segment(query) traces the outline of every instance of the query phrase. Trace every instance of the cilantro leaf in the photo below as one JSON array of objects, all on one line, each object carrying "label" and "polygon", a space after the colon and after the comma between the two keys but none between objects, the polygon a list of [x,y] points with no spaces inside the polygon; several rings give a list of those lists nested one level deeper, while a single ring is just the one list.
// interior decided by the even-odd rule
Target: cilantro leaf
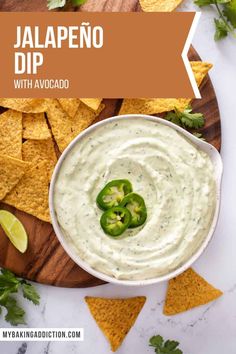
[{"label": "cilantro leaf", "polygon": [[26,298],[31,301],[36,305],[40,304],[39,303],[40,297],[33,285],[32,285],[28,283],[22,283],[22,289],[24,298]]},{"label": "cilantro leaf", "polygon": [[194,3],[200,7],[211,5],[221,4],[225,4],[230,2],[232,0],[195,0]]},{"label": "cilantro leaf", "polygon": [[236,0],[231,0],[231,1],[227,3],[224,7],[224,11],[223,12],[227,19],[235,29],[236,27]]},{"label": "cilantro leaf", "polygon": [[[47,5],[49,10],[55,9],[57,8],[61,8],[65,6],[67,1],[68,0],[48,0]],[[78,6],[82,5],[88,0],[72,0],[73,5]]]},{"label": "cilantro leaf", "polygon": [[11,272],[7,270],[2,270],[0,276],[0,289],[2,288],[6,288],[6,287],[10,288],[16,285],[17,284],[19,284],[19,282],[12,272]]},{"label": "cilantro leaf", "polygon": [[226,37],[229,33],[234,37],[236,38],[236,34],[234,30],[236,27],[236,0],[195,0],[195,4],[199,6],[199,7],[211,5],[215,5],[214,6],[219,16],[218,20],[217,18],[214,19],[215,27],[215,32],[214,39],[217,41],[222,39]]},{"label": "cilantro leaf", "polygon": [[47,5],[48,9],[50,10],[58,8],[65,6],[66,2],[66,0],[48,0]]},{"label": "cilantro leaf", "polygon": [[207,140],[201,135],[203,134],[196,132],[191,133],[196,137],[204,141]]},{"label": "cilantro leaf", "polygon": [[181,119],[180,117],[182,123],[185,127],[197,129],[203,127],[204,123],[204,121],[203,114],[199,113],[190,113],[182,112],[181,117]]},{"label": "cilantro leaf", "polygon": [[203,127],[204,123],[204,119],[203,114],[199,113],[192,113],[192,109],[191,107],[187,107],[184,111],[179,111],[176,107],[174,112],[168,112],[165,118],[173,123],[183,127],[186,128],[192,128],[197,129]]},{"label": "cilantro leaf", "polygon": [[84,4],[84,2],[85,4],[87,0],[72,0],[72,1],[75,6],[79,6]]},{"label": "cilantro leaf", "polygon": [[214,39],[217,41],[227,36],[229,31],[224,21],[220,19],[214,19],[215,27],[216,31],[215,32]]},{"label": "cilantro leaf", "polygon": [[166,116],[165,115],[165,119],[166,119],[177,125],[182,126],[181,121],[179,115],[176,114],[176,112],[168,112]]},{"label": "cilantro leaf", "polygon": [[40,297],[35,288],[29,283],[24,280],[19,279],[11,272],[7,270],[2,269],[0,276],[0,315],[2,310],[1,306],[5,307],[7,311],[5,318],[5,320],[9,322],[13,325],[24,324],[25,322],[24,318],[25,312],[22,308],[18,306],[16,299],[11,296],[12,293],[17,293],[20,287],[22,288],[23,296],[27,299],[31,301],[35,304],[39,304]]},{"label": "cilantro leaf", "polygon": [[0,305],[4,306],[7,300],[10,293],[11,292],[7,289],[4,289],[0,290]]},{"label": "cilantro leaf", "polygon": [[179,346],[179,342],[171,340],[164,341],[163,337],[159,335],[155,335],[149,339],[149,345],[155,348],[155,353],[158,354],[183,354],[183,353],[180,349],[176,348]]},{"label": "cilantro leaf", "polygon": [[177,348],[179,344],[179,342],[175,341],[167,340],[165,343],[164,347],[168,349],[173,351],[173,350]]},{"label": "cilantro leaf", "polygon": [[225,4],[230,2],[232,0],[216,0],[215,3],[220,4]]},{"label": "cilantro leaf", "polygon": [[25,324],[25,322],[24,318],[25,312],[22,308],[18,306],[16,301],[14,298],[10,297],[9,296],[4,306],[6,307],[7,311],[7,313],[5,317],[5,320],[11,323],[12,325]]},{"label": "cilantro leaf", "polygon": [[150,346],[156,347],[160,347],[162,346],[164,341],[162,336],[158,335],[151,337],[149,341]]},{"label": "cilantro leaf", "polygon": [[194,3],[200,7],[207,6],[213,4],[215,4],[215,1],[213,0],[195,0]]},{"label": "cilantro leaf", "polygon": [[14,273],[13,273],[9,270],[5,269],[1,269],[1,271],[2,275],[9,279],[11,279],[15,281],[17,281],[16,277],[15,277]]}]

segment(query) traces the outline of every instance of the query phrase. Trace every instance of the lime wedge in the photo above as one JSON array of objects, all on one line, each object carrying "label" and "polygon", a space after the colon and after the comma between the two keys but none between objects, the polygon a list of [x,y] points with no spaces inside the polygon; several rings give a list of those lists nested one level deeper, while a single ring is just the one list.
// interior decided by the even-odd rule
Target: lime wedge
[{"label": "lime wedge", "polygon": [[28,243],[28,237],[23,225],[22,224],[13,214],[5,210],[0,210],[0,224],[13,245],[22,253],[26,251]]}]

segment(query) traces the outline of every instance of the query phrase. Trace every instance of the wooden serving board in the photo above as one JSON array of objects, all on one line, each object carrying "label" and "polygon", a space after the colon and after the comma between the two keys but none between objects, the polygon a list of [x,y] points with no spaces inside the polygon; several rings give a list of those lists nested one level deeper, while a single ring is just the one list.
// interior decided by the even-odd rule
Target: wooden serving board
[{"label": "wooden serving board", "polygon": [[[85,4],[78,9],[70,5],[71,4],[66,5],[66,10],[75,11],[101,12],[133,12],[141,10],[138,0],[87,0],[86,4]],[[47,11],[47,0],[33,0],[35,1],[27,0],[0,0],[0,11],[12,12],[16,11],[17,12],[26,12],[43,11],[41,12]],[[59,9],[60,12],[63,9]]]},{"label": "wooden serving board", "polygon": [[[38,282],[57,286],[70,287],[88,287],[103,284],[101,280],[95,278],[76,265],[65,252],[61,246],[50,224],[43,222],[32,216],[10,207],[0,204],[0,208],[6,209],[14,213],[23,223],[29,236],[29,246],[25,254],[21,254],[13,247],[1,229],[0,231],[0,267],[8,268],[21,277]],[[219,111],[214,89],[208,75],[201,87],[201,91],[202,99],[193,101],[192,105],[195,111],[203,113],[207,122],[202,130],[202,132],[206,140],[220,150],[221,142],[221,132]],[[90,0],[80,9],[83,11],[139,11],[138,0]],[[0,11],[46,11],[45,0],[39,0],[35,1],[23,0],[19,1],[13,0],[1,0]],[[121,100],[112,99],[105,99],[104,102],[106,106],[105,110],[100,114],[96,121],[117,115],[121,104]],[[200,60],[199,56],[192,47],[189,53],[189,60]]]}]

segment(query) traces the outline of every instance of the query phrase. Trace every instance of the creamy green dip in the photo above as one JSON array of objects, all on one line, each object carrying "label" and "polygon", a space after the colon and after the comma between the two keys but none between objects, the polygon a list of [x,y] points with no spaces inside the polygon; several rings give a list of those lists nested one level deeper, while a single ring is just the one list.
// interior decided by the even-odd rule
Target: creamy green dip
[{"label": "creamy green dip", "polygon": [[[111,121],[99,126],[81,139],[68,154],[62,164],[55,186],[54,204],[59,224],[67,240],[81,258],[89,264],[92,268],[118,279],[135,280],[143,280],[166,274],[174,270],[186,261],[195,253],[207,236],[214,215],[216,204],[216,187],[212,162],[206,153],[200,150],[175,129],[153,121],[129,118],[117,121]],[[148,217],[146,223],[137,229],[128,229],[121,237],[115,238],[110,237],[103,232],[99,222],[102,211],[96,206],[96,197],[105,184],[114,179],[127,179],[132,183],[134,191],[143,196],[146,203]]]}]

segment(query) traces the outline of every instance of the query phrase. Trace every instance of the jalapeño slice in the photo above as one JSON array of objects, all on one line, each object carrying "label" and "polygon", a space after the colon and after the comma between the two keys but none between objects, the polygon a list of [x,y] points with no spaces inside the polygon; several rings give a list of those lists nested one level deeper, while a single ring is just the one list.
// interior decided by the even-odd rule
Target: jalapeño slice
[{"label": "jalape\u00f1o slice", "polygon": [[132,192],[132,186],[130,182],[128,180],[124,179],[119,179],[121,180],[113,180],[107,184],[106,185],[100,192],[97,197],[96,202],[100,209],[105,210],[106,210],[119,205],[122,200],[123,200],[124,196],[131,192]]},{"label": "jalape\u00f1o slice", "polygon": [[143,198],[138,194],[134,193],[129,193],[131,194],[126,195],[122,201],[121,200],[120,206],[123,207],[127,208],[130,212],[132,216],[131,221],[129,228],[134,228],[142,225],[146,221],[147,215],[147,211],[145,203]]},{"label": "jalape\u00f1o slice", "polygon": [[111,236],[116,237],[120,235],[129,227],[131,220],[131,214],[129,210],[125,208],[119,206],[108,209],[104,212],[101,217],[100,222],[101,226],[106,234],[110,235]]}]

